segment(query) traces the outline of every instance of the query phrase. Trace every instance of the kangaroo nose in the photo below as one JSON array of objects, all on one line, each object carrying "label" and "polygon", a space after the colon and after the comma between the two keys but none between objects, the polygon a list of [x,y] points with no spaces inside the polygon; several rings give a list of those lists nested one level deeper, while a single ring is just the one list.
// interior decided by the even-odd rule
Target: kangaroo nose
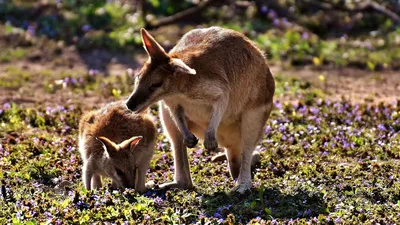
[{"label": "kangaroo nose", "polygon": [[129,110],[134,111],[136,110],[137,106],[137,105],[136,101],[132,100],[132,98],[128,99],[126,102],[126,106]]}]

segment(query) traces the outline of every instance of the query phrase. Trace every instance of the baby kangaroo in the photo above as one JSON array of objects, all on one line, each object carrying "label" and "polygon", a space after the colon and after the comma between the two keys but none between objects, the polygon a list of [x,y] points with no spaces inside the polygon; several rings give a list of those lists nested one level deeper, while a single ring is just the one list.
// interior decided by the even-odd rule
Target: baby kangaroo
[{"label": "baby kangaroo", "polygon": [[144,65],[137,77],[136,87],[126,103],[129,109],[140,112],[155,102],[160,101],[160,112],[163,126],[171,142],[174,152],[175,175],[174,182],[163,185],[162,187],[179,188],[189,188],[193,186],[190,173],[186,147],[194,147],[197,143],[197,137],[203,140],[205,148],[209,150],[216,150],[219,146],[224,147],[228,160],[231,176],[237,180],[235,190],[242,193],[251,187],[251,168],[253,152],[263,132],[263,128],[271,112],[275,87],[274,80],[263,54],[249,39],[242,34],[235,31],[218,27],[212,27],[204,29],[194,29],[183,36],[168,54],[146,30],[141,30],[143,45],[149,56],[149,60]]},{"label": "baby kangaroo", "polygon": [[123,102],[115,102],[107,105],[101,109],[89,112],[81,118],[79,126],[79,150],[83,160],[82,175],[83,181],[85,188],[89,190],[101,187],[101,176],[112,178],[112,188],[126,187],[133,188],[139,192],[145,191],[145,178],[153,153],[155,143],[156,129],[154,124],[151,119],[142,114],[136,114],[127,109]]}]

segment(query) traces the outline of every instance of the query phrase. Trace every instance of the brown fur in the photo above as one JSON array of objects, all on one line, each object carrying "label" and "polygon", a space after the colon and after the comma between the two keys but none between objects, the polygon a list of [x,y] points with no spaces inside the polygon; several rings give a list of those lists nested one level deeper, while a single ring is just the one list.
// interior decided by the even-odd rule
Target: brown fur
[{"label": "brown fur", "polygon": [[133,110],[140,111],[157,101],[161,99],[162,120],[174,148],[175,166],[175,182],[166,185],[171,187],[190,188],[192,184],[187,164],[186,147],[181,145],[182,141],[187,147],[192,147],[197,143],[197,139],[194,135],[204,140],[205,149],[214,150],[220,145],[226,148],[231,174],[234,178],[238,178],[236,190],[242,192],[251,186],[250,170],[252,153],[262,133],[263,128],[272,108],[273,95],[275,87],[274,80],[262,52],[244,35],[232,30],[215,27],[205,29],[195,29],[184,35],[174,48],[167,54],[146,31],[142,29],[142,37],[144,46],[150,57],[138,75],[137,88],[127,101],[127,107]]},{"label": "brown fur", "polygon": [[[144,191],[145,176],[152,156],[155,142],[156,133],[156,129],[151,119],[144,115],[132,113],[122,102],[116,102],[107,105],[100,109],[86,113],[81,119],[79,126],[79,145],[82,158],[84,162],[82,175],[86,189],[92,189],[101,186],[100,176],[105,176],[113,179],[113,187],[133,187],[138,191]],[[118,175],[116,171],[118,169],[124,173],[123,177]],[[134,138],[141,135],[142,139]]]}]

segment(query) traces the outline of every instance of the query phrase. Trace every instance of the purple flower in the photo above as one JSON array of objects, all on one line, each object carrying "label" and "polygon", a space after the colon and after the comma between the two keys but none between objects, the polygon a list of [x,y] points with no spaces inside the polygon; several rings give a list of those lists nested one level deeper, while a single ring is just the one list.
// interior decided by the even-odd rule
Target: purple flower
[{"label": "purple flower", "polygon": [[276,101],[275,106],[277,109],[282,109],[282,104],[278,102],[277,103]]},{"label": "purple flower", "polygon": [[288,26],[289,24],[288,20],[285,16],[283,19],[282,17],[282,21],[284,25],[284,26]]},{"label": "purple flower", "polygon": [[98,74],[100,72],[98,70],[94,69],[90,69],[89,71],[89,75],[93,76],[94,75]]},{"label": "purple flower", "polygon": [[157,196],[154,200],[154,203],[157,205],[161,205],[163,203],[163,199]]},{"label": "purple flower", "polygon": [[39,139],[36,137],[34,137],[33,140],[34,144],[37,145],[39,144]]},{"label": "purple flower", "polygon": [[268,7],[264,5],[263,5],[260,10],[263,14],[266,14],[268,11]]},{"label": "purple flower", "polygon": [[309,34],[307,32],[303,32],[301,37],[303,40],[307,40],[309,38]]},{"label": "purple flower", "polygon": [[222,217],[222,215],[220,213],[216,212],[216,214],[215,212],[213,216],[216,218],[221,219]]},{"label": "purple flower", "polygon": [[[162,142],[158,142],[157,145],[157,149],[162,150],[163,145]],[[164,153],[164,155],[165,155],[165,154]],[[163,157],[164,159],[164,156]]]},{"label": "purple flower", "polygon": [[386,129],[384,125],[383,124],[379,124],[378,127],[379,130],[382,131],[386,131]]},{"label": "purple flower", "polygon": [[1,108],[0,110],[0,114],[2,114],[4,112]]},{"label": "purple flower", "polygon": [[279,25],[280,21],[279,19],[274,19],[273,22],[274,25],[277,26]]},{"label": "purple flower", "polygon": [[11,108],[11,107],[10,103],[5,103],[3,106],[5,110],[7,110]]},{"label": "purple flower", "polygon": [[35,36],[36,30],[37,29],[35,25],[28,25],[27,31],[29,31],[27,32],[33,36],[34,34]]},{"label": "purple flower", "polygon": [[266,148],[262,146],[258,145],[258,147],[257,145],[255,150],[259,152],[262,152],[266,150]]},{"label": "purple flower", "polygon": [[71,78],[71,83],[75,85],[77,84],[77,82],[76,78]]},{"label": "purple flower", "polygon": [[265,134],[268,135],[269,135],[272,130],[273,129],[269,126],[266,126],[265,129]]},{"label": "purple flower", "polygon": [[308,209],[304,212],[304,216],[310,216],[312,212],[310,209]]},{"label": "purple flower", "polygon": [[45,212],[44,215],[49,218],[53,217],[51,216],[53,215],[49,212]]},{"label": "purple flower", "polygon": [[270,11],[269,9],[268,17],[271,19],[276,19],[277,18],[277,14],[275,10],[271,9]]},{"label": "purple flower", "polygon": [[64,83],[67,83],[67,85],[70,81],[70,77],[65,77],[64,79]]},{"label": "purple flower", "polygon": [[82,31],[87,32],[91,30],[93,28],[89,25],[87,24],[82,26]]},{"label": "purple flower", "polygon": [[52,115],[55,111],[55,109],[54,109],[49,106],[47,107],[46,108],[46,114],[48,115]]},{"label": "purple flower", "polygon": [[201,155],[203,153],[203,149],[200,148],[195,151],[195,152],[197,155]]},{"label": "purple flower", "polygon": [[320,110],[318,108],[312,107],[311,106],[310,111],[311,113],[315,115],[316,114],[318,114]]}]

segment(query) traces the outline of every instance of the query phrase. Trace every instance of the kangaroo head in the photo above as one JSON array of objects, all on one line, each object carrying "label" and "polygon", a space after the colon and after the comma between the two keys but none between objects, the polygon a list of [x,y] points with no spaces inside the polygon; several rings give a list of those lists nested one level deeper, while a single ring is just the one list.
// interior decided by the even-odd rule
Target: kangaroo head
[{"label": "kangaroo head", "polygon": [[123,143],[117,144],[107,138],[102,136],[95,138],[100,141],[104,150],[104,165],[103,169],[106,174],[113,180],[113,184],[117,187],[122,187],[135,188],[135,180],[137,179],[136,172],[136,168],[133,151],[139,142],[142,138],[141,136],[136,136],[122,142]]},{"label": "kangaroo head", "polygon": [[143,27],[141,30],[141,34],[143,45],[149,56],[149,60],[144,65],[140,71],[136,76],[135,89],[126,102],[127,107],[131,110],[139,112],[142,111],[152,104],[166,97],[178,92],[178,89],[176,85],[176,80],[180,79],[184,76],[188,76],[196,74],[196,71],[184,63],[181,59],[175,58],[171,58],[157,42]]}]

